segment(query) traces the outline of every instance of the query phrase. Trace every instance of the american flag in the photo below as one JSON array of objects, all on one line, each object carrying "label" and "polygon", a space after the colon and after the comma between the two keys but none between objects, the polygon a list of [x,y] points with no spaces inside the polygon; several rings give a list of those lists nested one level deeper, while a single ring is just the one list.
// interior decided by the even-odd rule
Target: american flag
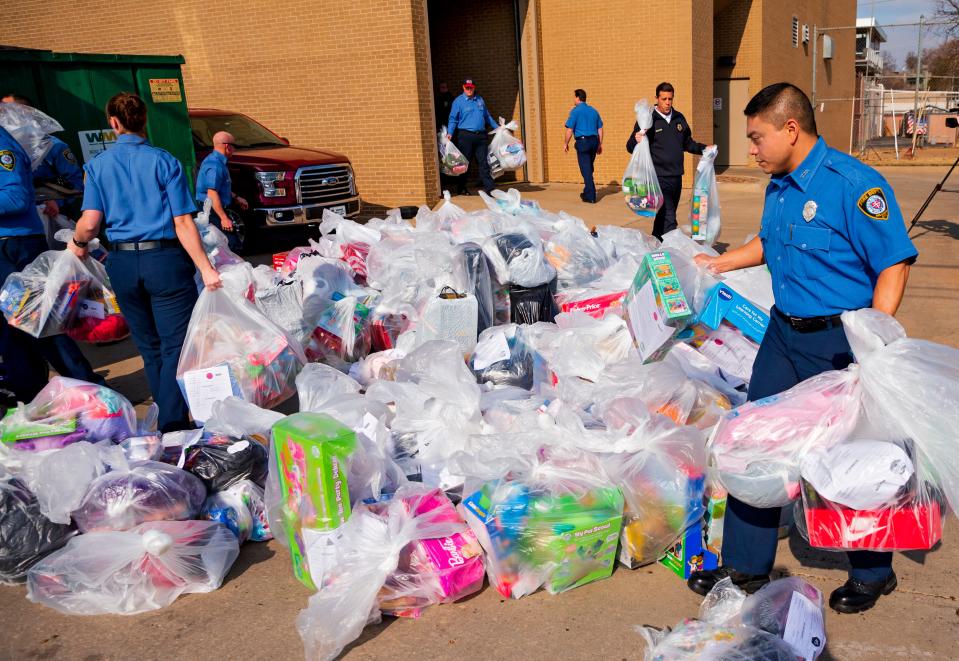
[{"label": "american flag", "polygon": [[912,135],[914,130],[916,130],[917,135],[927,135],[927,120],[920,120],[917,130],[914,115],[910,112],[906,118],[907,125],[906,130],[906,135]]}]

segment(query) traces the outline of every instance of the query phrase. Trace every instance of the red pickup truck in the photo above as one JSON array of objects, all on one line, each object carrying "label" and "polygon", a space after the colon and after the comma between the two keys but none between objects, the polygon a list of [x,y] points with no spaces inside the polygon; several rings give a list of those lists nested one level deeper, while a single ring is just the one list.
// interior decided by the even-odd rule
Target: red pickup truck
[{"label": "red pickup truck", "polygon": [[234,111],[197,108],[188,110],[198,166],[211,151],[213,135],[219,131],[228,131],[235,137],[236,149],[228,164],[234,192],[249,201],[250,211],[233,214],[234,220],[239,216],[235,239],[241,251],[255,234],[284,228],[319,224],[324,209],[329,209],[346,217],[355,217],[360,211],[361,205],[350,160],[344,155],[325,150],[291,146],[288,141],[246,115]]}]

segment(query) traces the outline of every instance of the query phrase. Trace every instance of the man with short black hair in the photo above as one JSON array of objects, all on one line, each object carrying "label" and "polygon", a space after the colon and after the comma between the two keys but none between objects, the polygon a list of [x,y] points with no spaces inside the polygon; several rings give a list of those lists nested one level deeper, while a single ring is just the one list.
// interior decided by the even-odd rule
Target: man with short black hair
[{"label": "man with short black hair", "polygon": [[[448,138],[455,141],[456,146],[468,161],[476,160],[483,190],[490,195],[495,186],[491,173],[488,155],[487,125],[494,128],[498,125],[490,113],[482,96],[476,95],[476,86],[472,78],[466,78],[463,83],[463,93],[454,100],[450,111],[448,127]],[[466,185],[468,171],[458,177],[458,193],[469,195]]]},{"label": "man with short black hair", "polygon": [[[902,299],[910,267],[918,253],[909,238],[891,187],[878,172],[856,159],[827,146],[817,134],[813,109],[805,93],[789,83],[778,83],[762,89],[745,107],[750,150],[762,171],[772,175],[767,188],[759,235],[743,246],[716,257],[697,255],[696,262],[719,273],[766,263],[771,274],[775,304],[753,368],[747,397],[751,402],[776,395],[824,371],[845,369],[853,360],[840,317],[843,311],[871,307],[894,316]],[[703,596],[723,577],[751,593],[769,582],[777,547],[780,508],[754,508],[730,494],[725,515],[721,569],[693,572],[687,585]],[[891,593],[898,584],[891,566],[892,552],[849,551],[850,579],[830,595],[829,605],[840,613],[854,613],[870,609],[882,595]]]},{"label": "man with short black hair", "polygon": [[684,174],[684,152],[700,155],[707,146],[693,140],[688,122],[682,114],[673,108],[674,88],[669,82],[662,82],[656,88],[656,102],[652,114],[652,126],[647,130],[642,132],[636,122],[626,146],[628,152],[632,153],[638,142],[645,138],[649,141],[650,151],[664,200],[656,216],[651,233],[660,240],[665,233],[677,228],[676,211],[682,193],[682,178]]},{"label": "man with short black hair", "polygon": [[586,103],[587,96],[585,90],[577,88],[574,92],[574,105],[565,124],[566,129],[564,151],[569,152],[569,141],[574,137],[576,141],[575,146],[579,168],[584,180],[584,188],[580,196],[581,200],[588,203],[596,203],[596,192],[593,176],[593,166],[596,156],[602,153],[603,123],[599,113],[591,106]]}]

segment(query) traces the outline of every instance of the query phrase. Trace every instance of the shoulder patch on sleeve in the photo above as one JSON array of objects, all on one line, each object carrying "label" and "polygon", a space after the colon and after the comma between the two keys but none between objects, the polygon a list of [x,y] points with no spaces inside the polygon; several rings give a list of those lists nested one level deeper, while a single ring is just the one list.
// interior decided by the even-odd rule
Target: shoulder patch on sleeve
[{"label": "shoulder patch on sleeve", "polygon": [[63,158],[69,163],[76,166],[77,162],[75,156],[69,148],[65,148],[62,153]]},{"label": "shoulder patch on sleeve", "polygon": [[16,158],[14,153],[9,150],[0,150],[0,167],[7,171],[13,171],[16,164]]},{"label": "shoulder patch on sleeve", "polygon": [[873,187],[862,194],[858,199],[857,206],[862,213],[872,220],[885,221],[889,218],[888,205],[884,193],[880,187]]}]

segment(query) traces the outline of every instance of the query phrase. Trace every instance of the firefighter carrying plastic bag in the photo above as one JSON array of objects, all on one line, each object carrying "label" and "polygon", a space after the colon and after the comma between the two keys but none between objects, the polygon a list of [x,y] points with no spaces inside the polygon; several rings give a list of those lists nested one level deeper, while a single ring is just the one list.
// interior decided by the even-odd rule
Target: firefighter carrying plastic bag
[{"label": "firefighter carrying plastic bag", "polygon": [[520,169],[526,163],[527,157],[523,143],[512,134],[519,128],[516,121],[505,122],[504,118],[499,117],[499,126],[490,132],[493,137],[490,143],[488,153],[488,160],[493,178],[497,177],[508,171]]},{"label": "firefighter carrying plastic bag", "polygon": [[[663,197],[651,156],[648,141],[642,139],[635,147],[622,181],[622,188],[627,206],[639,216],[654,218],[663,203]],[[635,108],[637,123],[642,133],[652,126],[652,109],[644,98],[636,103]]]}]

